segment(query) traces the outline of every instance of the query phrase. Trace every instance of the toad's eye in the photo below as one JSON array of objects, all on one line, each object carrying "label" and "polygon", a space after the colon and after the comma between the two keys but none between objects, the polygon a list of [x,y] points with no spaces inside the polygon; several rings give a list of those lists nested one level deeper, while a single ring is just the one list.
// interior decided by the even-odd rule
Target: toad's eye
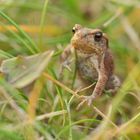
[{"label": "toad's eye", "polygon": [[74,28],[72,28],[72,32],[75,33],[76,29]]},{"label": "toad's eye", "polygon": [[103,32],[98,31],[100,32],[96,32],[94,36],[94,40],[97,42],[99,42],[101,39],[103,34],[101,33]]}]

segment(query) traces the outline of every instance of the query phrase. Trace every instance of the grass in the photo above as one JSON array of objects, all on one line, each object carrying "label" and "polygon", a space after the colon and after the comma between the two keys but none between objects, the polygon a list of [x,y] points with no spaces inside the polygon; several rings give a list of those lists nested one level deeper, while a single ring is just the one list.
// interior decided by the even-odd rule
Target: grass
[{"label": "grass", "polygon": [[[9,17],[4,13],[1,11],[0,12],[0,16],[4,18],[5,19],[18,30],[19,34],[21,34],[21,37],[25,37],[23,38],[28,41],[30,46],[32,46],[32,48],[28,48],[31,53],[33,54],[36,52],[32,49],[35,48],[33,49],[37,50],[37,48],[35,44],[32,40],[20,27]],[[27,47],[27,46],[26,45],[26,47]]]},{"label": "grass", "polygon": [[[10,140],[81,140],[85,139],[92,140],[111,140],[115,139],[120,140],[140,140],[140,130],[139,126],[140,122],[140,70],[139,55],[140,51],[139,40],[140,29],[139,24],[140,21],[139,16],[140,13],[139,8],[140,2],[137,0],[132,1],[134,2],[108,0],[106,1],[97,1],[93,0],[85,1],[63,0],[59,1],[47,0],[39,1],[41,0],[16,1],[18,2],[5,0],[1,2],[0,7],[0,60],[0,65],[4,60],[16,57],[23,57],[40,53],[50,50],[54,50],[54,54],[49,59],[49,64],[45,67],[43,72],[39,75],[35,82],[23,88],[16,88],[6,80],[8,80],[2,72],[0,75],[0,140],[6,139]],[[76,71],[74,61],[71,66],[72,72],[64,70],[63,79],[59,79],[59,72],[61,64],[59,60],[62,52],[69,42],[72,35],[71,30],[76,22],[88,27],[95,28],[101,27],[108,35],[110,47],[113,53],[115,64],[115,71],[122,81],[121,87],[116,96],[112,97],[107,94],[105,94],[95,101],[90,108],[86,104],[77,111],[76,108],[80,101],[80,93],[77,94],[75,86],[77,82],[76,79]],[[39,71],[39,66],[38,64],[32,71]],[[21,58],[17,65],[22,66]],[[23,77],[29,79],[28,74]],[[19,78],[17,82],[21,82],[23,80]],[[12,75],[16,79],[18,75]],[[29,71],[29,75],[34,73]],[[34,63],[30,67],[35,66]],[[25,73],[25,70],[20,72]]]}]

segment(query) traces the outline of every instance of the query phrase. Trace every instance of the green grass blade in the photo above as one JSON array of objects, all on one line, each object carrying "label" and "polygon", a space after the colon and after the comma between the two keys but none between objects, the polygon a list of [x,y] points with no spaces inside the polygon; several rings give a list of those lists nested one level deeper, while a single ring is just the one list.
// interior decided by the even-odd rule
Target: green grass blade
[{"label": "green grass blade", "polygon": [[[68,113],[68,117],[69,125],[70,126],[72,125],[71,114],[70,107],[70,103],[66,103]],[[72,128],[73,127],[69,127],[69,140],[73,140],[72,129]]]},{"label": "green grass blade", "polygon": [[72,125],[68,125],[63,128],[58,134],[56,139],[58,139],[64,132],[65,134],[65,130],[66,132],[69,128],[70,127],[71,127],[78,124],[86,122],[92,122],[99,123],[100,121],[101,120],[91,119],[84,119],[77,121],[73,123],[70,124]]},{"label": "green grass blade", "polygon": [[34,54],[34,50],[32,50],[32,49],[28,43],[17,33],[13,31],[8,29],[1,21],[0,23],[1,25],[12,34],[15,38],[19,40],[20,43],[21,41],[21,45],[22,44],[26,47],[29,52],[31,52],[31,54]]},{"label": "green grass blade", "polygon": [[43,43],[43,32],[45,19],[46,12],[48,3],[48,0],[45,0],[44,6],[42,12],[41,20],[40,24],[40,28],[39,41],[39,46],[42,47]]},{"label": "green grass blade", "polygon": [[24,110],[26,109],[27,101],[28,100],[24,100],[26,99],[22,96],[22,93],[18,91],[18,90],[14,88],[8,83],[3,79],[5,78],[0,77],[0,86],[2,86],[7,92],[7,94],[8,92],[10,96],[15,100],[16,100],[16,101],[20,107]]},{"label": "green grass blade", "polygon": [[2,50],[0,50],[0,58],[6,58],[6,59],[14,57],[14,56]]},{"label": "green grass blade", "polygon": [[[55,87],[57,93],[59,97],[60,102],[62,110],[64,110],[64,108],[65,110],[64,105],[63,92],[60,87],[59,88],[56,84]],[[49,70],[52,74],[55,79],[58,79],[56,74],[54,70],[50,68]],[[66,117],[65,119],[65,114],[63,114],[63,126],[65,122]],[[51,110],[54,111],[54,110],[55,109]]]},{"label": "green grass blade", "polygon": [[2,129],[1,127],[0,132],[0,139],[2,140],[6,139],[4,140],[23,140],[23,139],[20,135],[15,132],[9,131],[6,129]]},{"label": "green grass blade", "polygon": [[11,18],[1,11],[0,12],[0,16],[4,18],[5,19],[15,27],[24,38],[25,36],[25,39],[29,42],[32,47],[32,52],[33,54],[37,52],[39,52],[39,50],[35,44],[32,40],[27,34],[28,33],[26,33],[17,25],[18,24],[14,22]]}]

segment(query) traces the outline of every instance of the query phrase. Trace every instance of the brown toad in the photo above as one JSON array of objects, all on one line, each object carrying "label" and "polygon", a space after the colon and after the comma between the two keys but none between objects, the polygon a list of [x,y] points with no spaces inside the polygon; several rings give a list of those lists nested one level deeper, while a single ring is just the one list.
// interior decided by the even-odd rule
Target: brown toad
[{"label": "brown toad", "polygon": [[[73,28],[73,36],[71,40],[71,44],[69,48],[74,47],[76,52],[77,60],[76,58],[76,63],[77,69],[81,79],[86,83],[90,84],[96,81],[98,81],[97,82],[91,96],[84,96],[84,98],[81,104],[80,105],[86,102],[90,105],[94,99],[101,95],[104,89],[108,90],[111,92],[116,92],[119,86],[120,86],[120,82],[118,78],[114,75],[113,70],[114,72],[114,66],[112,54],[109,48],[108,43],[108,39],[105,33],[104,33],[99,29],[92,29],[84,27],[78,24],[76,24]],[[67,47],[62,55],[62,59],[66,61],[66,59],[70,53]]]}]

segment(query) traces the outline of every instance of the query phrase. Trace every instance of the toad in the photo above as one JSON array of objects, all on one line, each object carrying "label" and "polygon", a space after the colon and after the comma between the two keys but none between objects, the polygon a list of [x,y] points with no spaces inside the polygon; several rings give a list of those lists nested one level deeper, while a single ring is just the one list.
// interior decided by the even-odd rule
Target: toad
[{"label": "toad", "polygon": [[114,66],[113,57],[109,47],[109,43],[107,35],[101,30],[99,29],[93,29],[85,27],[80,26],[82,25],[77,24],[72,28],[73,36],[71,40],[71,43],[68,48],[65,49],[63,53],[61,58],[66,62],[66,59],[70,53],[69,53],[70,48],[74,48],[76,53],[76,68],[80,77],[80,78],[83,82],[91,84],[96,81],[96,84],[90,96],[82,96],[82,102],[80,103],[80,107],[84,102],[87,102],[89,106],[90,105],[92,104],[93,100],[94,100],[102,94],[104,90],[108,90],[108,91],[113,93],[117,91],[120,86],[120,81],[118,77],[114,74]]}]

